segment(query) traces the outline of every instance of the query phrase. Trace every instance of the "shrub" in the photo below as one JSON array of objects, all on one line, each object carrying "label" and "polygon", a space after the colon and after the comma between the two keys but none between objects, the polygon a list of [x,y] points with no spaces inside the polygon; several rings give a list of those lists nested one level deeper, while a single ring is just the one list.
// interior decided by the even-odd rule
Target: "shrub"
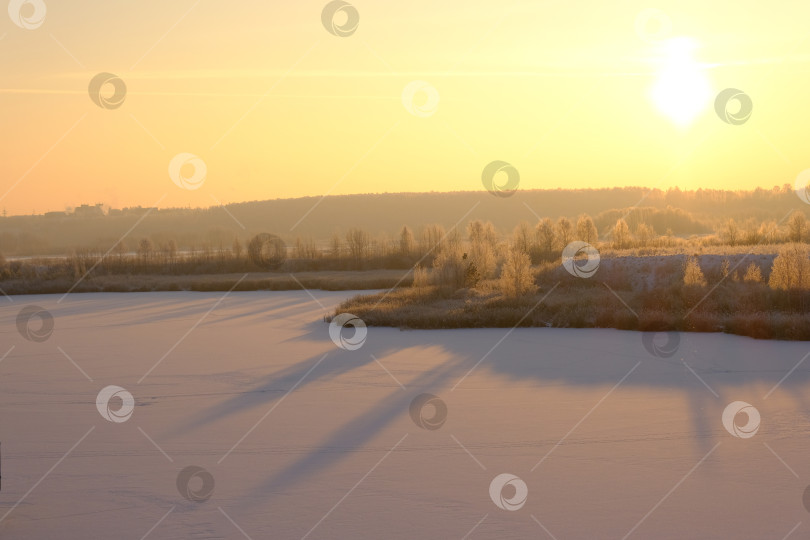
[{"label": "shrub", "polygon": [[743,280],[746,282],[757,283],[761,283],[763,280],[761,269],[759,266],[752,262],[747,268]]},{"label": "shrub", "polygon": [[412,286],[416,289],[422,290],[426,288],[430,285],[430,280],[427,269],[423,268],[420,264],[414,268],[413,281]]},{"label": "shrub", "polygon": [[684,285],[689,286],[697,286],[702,287],[706,286],[707,282],[696,257],[689,257],[686,263],[684,273]]},{"label": "shrub", "polygon": [[730,271],[730,262],[728,258],[724,258],[721,264],[721,278],[724,279],[728,278]]}]

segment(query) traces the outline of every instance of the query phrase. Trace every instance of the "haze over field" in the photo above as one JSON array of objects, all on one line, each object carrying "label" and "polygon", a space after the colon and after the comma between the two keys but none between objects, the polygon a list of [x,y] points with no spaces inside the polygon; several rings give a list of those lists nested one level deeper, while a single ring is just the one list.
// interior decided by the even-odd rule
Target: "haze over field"
[{"label": "haze over field", "polygon": [[359,228],[379,242],[395,240],[405,225],[417,232],[434,225],[463,233],[472,220],[491,221],[501,235],[507,236],[523,221],[534,225],[543,217],[577,219],[584,214],[592,216],[601,237],[606,237],[618,218],[627,218],[633,227],[640,221],[646,221],[659,235],[670,234],[681,237],[709,234],[721,229],[732,219],[741,224],[752,221],[758,225],[770,221],[783,223],[787,215],[795,211],[804,212],[807,206],[795,193],[792,186],[785,185],[747,192],[719,190],[684,191],[677,189],[664,191],[640,187],[582,190],[519,190],[507,198],[493,197],[486,192],[380,194],[334,196],[249,202],[201,209],[167,209],[82,207],[41,215],[0,218],[0,254],[17,256],[69,254],[78,249],[94,249],[103,253],[121,241],[133,252],[144,237],[157,246],[173,239],[179,248],[229,248],[236,237],[245,242],[254,234],[265,231],[273,232],[293,247],[298,239],[314,241],[320,249],[326,249],[334,236],[344,237],[348,231]]}]

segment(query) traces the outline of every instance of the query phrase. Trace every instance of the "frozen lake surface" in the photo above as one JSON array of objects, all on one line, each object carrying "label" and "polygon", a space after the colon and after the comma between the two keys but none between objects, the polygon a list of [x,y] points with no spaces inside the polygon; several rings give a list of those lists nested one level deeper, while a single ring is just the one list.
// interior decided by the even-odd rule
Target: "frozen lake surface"
[{"label": "frozen lake surface", "polygon": [[[448,538],[665,539],[774,539],[810,537],[810,518],[803,497],[810,480],[810,367],[808,343],[761,341],[727,335],[681,334],[673,355],[658,337],[659,355],[651,354],[639,333],[608,330],[520,329],[421,331],[369,328],[366,342],[356,350],[341,349],[334,344],[322,316],[352,292],[301,292],[193,293],[94,294],[0,298],[0,441],[2,445],[2,490],[0,494],[0,539],[179,538],[444,539]],[[18,313],[29,304],[42,307],[53,315],[53,332],[40,334],[38,318],[18,331]],[[732,422],[724,426],[723,411],[736,400],[745,404],[730,408]]]}]

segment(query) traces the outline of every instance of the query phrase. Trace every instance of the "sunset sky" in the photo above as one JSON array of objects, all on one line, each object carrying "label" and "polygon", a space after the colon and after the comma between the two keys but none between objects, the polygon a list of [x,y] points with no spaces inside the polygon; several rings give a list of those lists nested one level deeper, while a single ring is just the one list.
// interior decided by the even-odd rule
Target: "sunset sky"
[{"label": "sunset sky", "polygon": [[[0,18],[1,91],[2,109],[0,204],[10,215],[58,210],[88,202],[113,206],[201,206],[250,200],[349,193],[481,190],[481,169],[494,160],[504,160],[519,169],[522,189],[627,186],[746,189],[791,183],[810,163],[806,149],[810,86],[810,5],[804,0],[779,2],[779,10],[762,2],[602,2],[445,0],[400,2],[352,1],[361,18],[356,32],[346,38],[330,34],[321,22],[324,0],[224,2],[220,0],[133,1],[78,0],[48,3],[44,23],[36,29],[20,29],[7,15]],[[124,105],[111,111],[95,105],[88,95],[88,83],[100,71],[118,75],[128,86]],[[714,97],[727,87],[743,90],[753,101],[753,114],[743,126],[724,123],[714,111]],[[199,190],[182,190],[169,177],[169,162],[179,153],[193,153],[207,164],[207,176]],[[403,106],[402,91],[413,81],[427,81],[440,99],[434,114],[413,115]],[[656,7],[669,17],[669,35],[656,37],[654,25],[639,26],[639,13]]]}]

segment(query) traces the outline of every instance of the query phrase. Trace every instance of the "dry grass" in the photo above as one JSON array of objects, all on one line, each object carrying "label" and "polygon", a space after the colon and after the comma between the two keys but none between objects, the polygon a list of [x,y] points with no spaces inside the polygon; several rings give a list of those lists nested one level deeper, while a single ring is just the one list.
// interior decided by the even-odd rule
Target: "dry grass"
[{"label": "dry grass", "polygon": [[[810,340],[810,291],[783,291],[771,289],[766,283],[743,280],[751,261],[760,266],[764,276],[770,271],[770,266],[758,262],[762,256],[700,256],[696,258],[705,274],[706,286],[685,286],[683,281],[686,256],[606,258],[592,279],[574,278],[558,265],[549,263],[533,268],[539,290],[534,294],[509,300],[497,290],[497,283],[490,281],[475,289],[448,290],[437,287],[398,290],[390,294],[379,306],[374,307],[381,295],[358,295],[339,306],[337,312],[351,312],[370,325],[412,328],[529,327],[606,328],[648,331],[671,330],[705,332],[723,332],[765,339]],[[728,259],[731,272],[723,278],[723,259]],[[543,302],[537,303],[554,288]]]},{"label": "dry grass", "polygon": [[[270,273],[248,273],[235,289],[239,291],[266,290],[296,290],[300,288],[330,290],[354,290],[387,289],[397,286],[410,287],[412,280],[412,273],[401,270],[373,270],[369,271],[345,271],[303,272],[292,274]],[[132,276],[110,275],[87,278],[74,288],[72,292],[141,292],[186,290],[191,291],[228,291],[246,274],[199,275],[136,275]],[[4,280],[0,286],[6,294],[59,294],[67,292],[78,281],[62,276],[51,279],[18,279]]]}]

